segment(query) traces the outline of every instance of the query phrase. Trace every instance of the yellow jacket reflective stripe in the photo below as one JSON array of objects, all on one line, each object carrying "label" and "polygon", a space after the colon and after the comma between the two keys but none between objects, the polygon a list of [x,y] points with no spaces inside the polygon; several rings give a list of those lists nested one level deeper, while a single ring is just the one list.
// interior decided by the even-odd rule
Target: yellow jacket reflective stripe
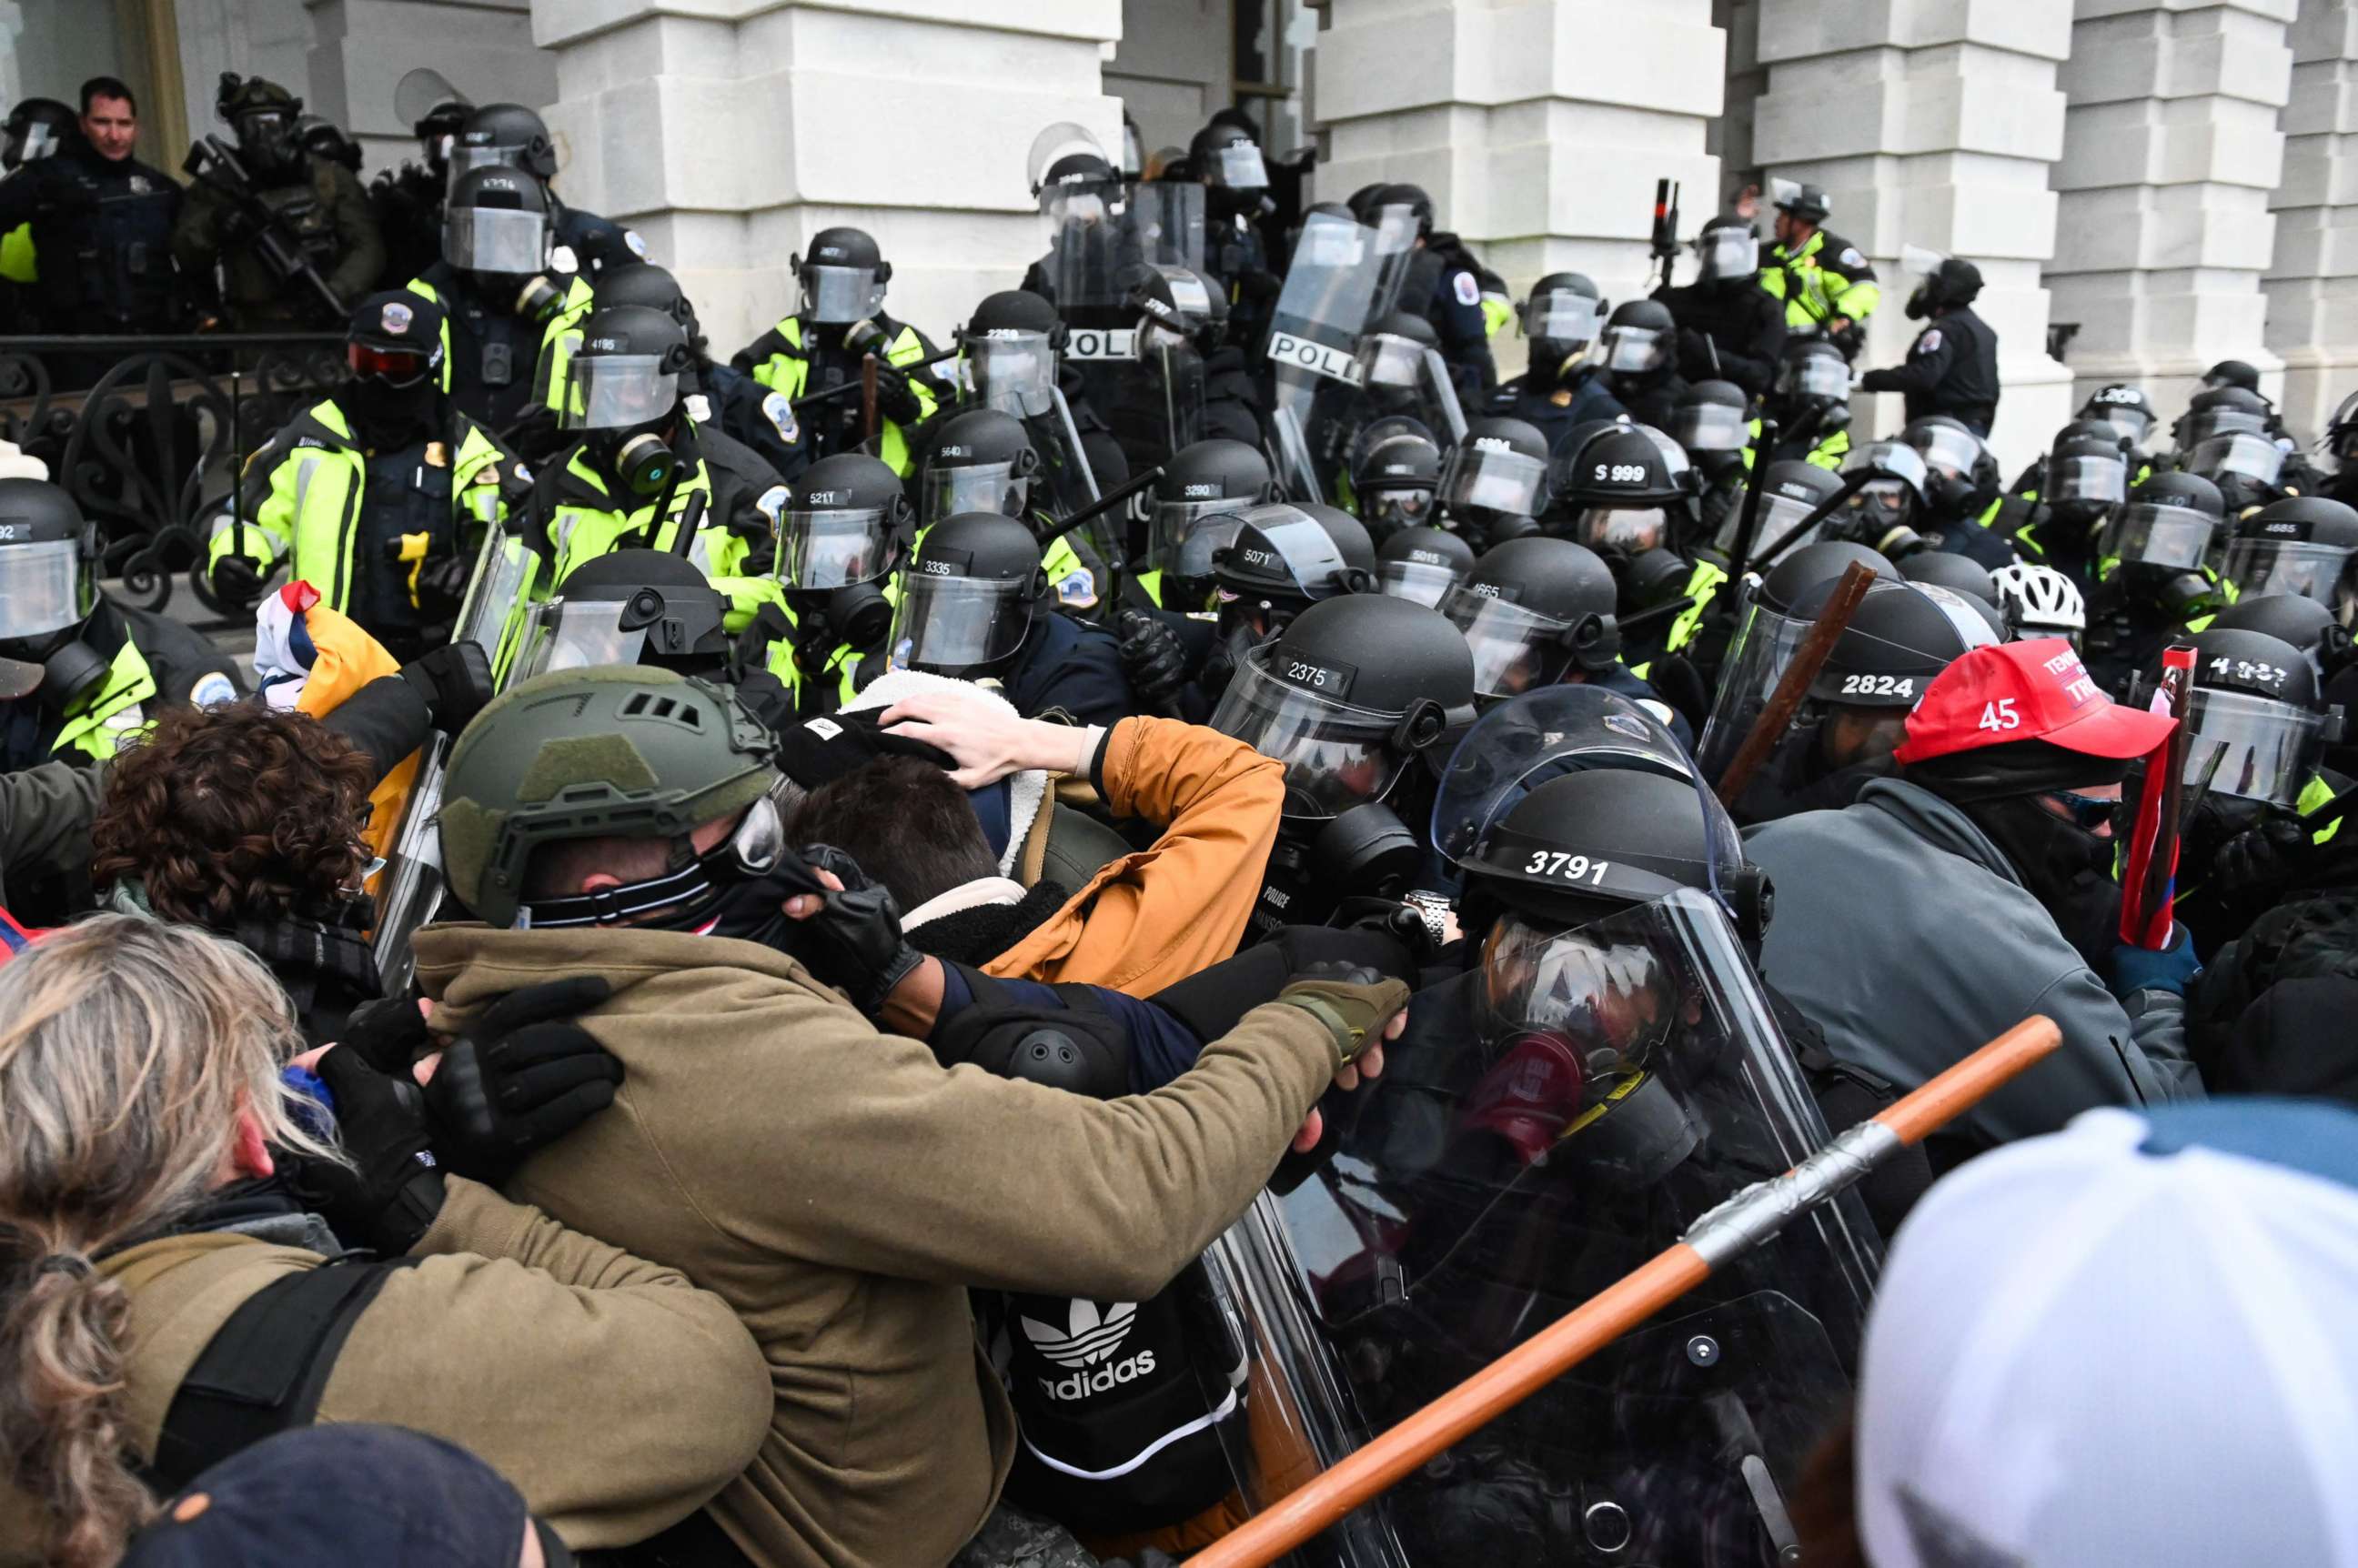
[{"label": "yellow jacket reflective stripe", "polygon": [[[624,511],[615,510],[611,500],[601,509],[582,499],[559,501],[546,522],[546,535],[555,560],[553,587],[560,590],[565,579],[579,563],[609,553],[630,536],[631,546],[669,551],[676,536],[678,520],[690,497],[701,492],[709,502],[711,488],[708,470],[700,460],[687,476],[674,487],[661,522],[654,518],[656,498]],[[747,542],[726,528],[708,510],[687,556],[709,578],[744,576],[741,569],[751,551]],[[568,463],[568,472],[603,497],[606,485],[575,450]]]},{"label": "yellow jacket reflective stripe", "polygon": [[[2312,775],[2296,800],[2295,810],[2299,816],[2310,816],[2329,806],[2337,794],[2323,775]],[[2344,819],[2337,818],[2323,828],[2312,834],[2311,842],[2320,845],[2332,841]]]},{"label": "yellow jacket reflective stripe", "polygon": [[79,713],[67,716],[51,748],[56,753],[76,749],[94,761],[108,761],[145,730],[146,721],[142,705],[158,692],[150,665],[128,634],[114,659],[99,694]]},{"label": "yellow jacket reflective stripe", "polygon": [[[1758,276],[1761,287],[1773,297],[1786,301],[1788,328],[1801,330],[1814,328],[1837,316],[1861,322],[1880,302],[1879,284],[1868,279],[1851,280],[1824,268],[1818,259],[1827,236],[1820,229],[1799,250],[1789,254],[1781,244],[1773,245],[1763,258]],[[1788,299],[1788,271],[1801,282],[1800,293]]]},{"label": "yellow jacket reflective stripe", "polygon": [[[752,369],[755,381],[785,395],[791,401],[805,395],[811,361],[799,353],[774,353]],[[879,457],[897,473],[905,479],[914,469],[906,437],[896,422],[879,415]],[[913,328],[904,325],[882,357],[893,367],[906,368],[925,359],[925,347]],[[775,330],[792,350],[804,350],[802,324],[798,316],[788,316],[776,323]],[[921,419],[933,416],[938,402],[924,382],[913,377],[910,385],[922,408]]]},{"label": "yellow jacket reflective stripe", "polygon": [[1665,646],[1665,652],[1676,652],[1693,641],[1719,586],[1726,580],[1725,571],[1707,561],[1698,561],[1683,590],[1689,600],[1688,608],[1673,621]]},{"label": "yellow jacket reflective stripe", "polygon": [[0,239],[0,278],[14,283],[29,285],[38,282],[38,260],[29,222],[18,225]]}]

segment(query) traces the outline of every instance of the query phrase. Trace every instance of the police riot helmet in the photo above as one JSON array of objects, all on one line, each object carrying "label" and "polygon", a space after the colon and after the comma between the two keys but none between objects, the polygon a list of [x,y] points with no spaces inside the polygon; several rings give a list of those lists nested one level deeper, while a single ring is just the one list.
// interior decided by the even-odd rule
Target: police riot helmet
[{"label": "police riot helmet", "polygon": [[1226,343],[1230,311],[1225,287],[1202,273],[1186,267],[1161,265],[1148,268],[1130,292],[1129,305],[1141,316],[1134,350],[1141,360],[1152,362],[1160,348],[1190,348],[1199,354],[1213,354]]},{"label": "police riot helmet", "polygon": [[1621,645],[1614,611],[1619,592],[1613,571],[1594,551],[1566,539],[1531,535],[1498,544],[1477,559],[1468,579],[1442,600],[1440,609],[1465,636],[1475,657],[1476,693],[1482,699],[1502,699],[1562,679],[1570,668],[1593,675],[1614,665]]},{"label": "police riot helmet", "polygon": [[545,184],[558,171],[554,141],[545,122],[535,111],[519,103],[499,103],[479,106],[467,114],[451,150],[449,164],[453,180],[472,169],[505,165],[525,170]]},{"label": "police riot helmet", "polygon": [[893,614],[888,646],[892,665],[968,679],[1001,673],[1018,656],[1048,587],[1036,538],[1024,522],[996,513],[976,512],[951,516],[929,526],[903,580],[903,597]]},{"label": "police riot helmet", "polygon": [[2201,386],[2206,391],[2225,387],[2238,388],[2257,395],[2259,390],[2259,373],[2255,367],[2245,362],[2229,359],[2219,362],[2207,371],[2202,378]]},{"label": "police riot helmet", "polygon": [[1899,442],[1917,450],[1928,470],[1948,480],[1970,481],[1986,449],[1985,441],[1960,420],[1946,415],[1931,415],[1909,420],[1899,435]]},{"label": "police riot helmet", "polygon": [[640,306],[660,311],[678,322],[694,343],[700,342],[700,325],[692,304],[675,276],[667,269],[654,263],[633,262],[605,267],[594,281],[595,308],[626,305]]},{"label": "police riot helmet", "polygon": [[[1816,702],[1911,711],[1934,676],[1970,648],[1997,644],[2003,638],[1993,610],[1968,596],[1932,585],[1880,579],[1871,583],[1808,692]],[[1837,579],[1819,582],[1804,591],[1795,608],[1796,615],[1815,622],[1839,584]]]},{"label": "police riot helmet", "polygon": [[979,303],[967,324],[958,331],[958,341],[976,401],[1022,417],[1045,415],[1055,405],[1057,361],[1065,344],[1067,330],[1055,306],[1037,293],[1018,289],[992,293]]},{"label": "police riot helmet", "polygon": [[1597,357],[1605,369],[1626,375],[1642,376],[1667,370],[1674,364],[1677,338],[1676,323],[1667,306],[1650,298],[1626,300],[1614,309],[1601,335]]},{"label": "police riot helmet", "polygon": [[2353,392],[2342,402],[2329,422],[2323,441],[2324,449],[2334,457],[2342,472],[2358,471],[2358,392]]},{"label": "police riot helmet", "polygon": [[2041,497],[2053,506],[2074,507],[2086,514],[2111,507],[2127,499],[2127,464],[2117,436],[2108,427],[2102,434],[2069,433],[2059,436],[2050,451]]},{"label": "police riot helmet", "polygon": [[1595,283],[1585,274],[1561,271],[1540,278],[1517,313],[1520,331],[1531,342],[1529,359],[1536,378],[1551,383],[1562,374],[1566,365],[1596,341],[1606,305]]},{"label": "police riot helmet", "polygon": [[2223,569],[2246,597],[2292,592],[2326,605],[2347,628],[2358,614],[2358,581],[2353,581],[2353,557],[2358,555],[2358,513],[2344,503],[2323,497],[2304,496],[2277,501],[2239,520],[2228,544]]},{"label": "police riot helmet", "polygon": [[1154,507],[1150,522],[1150,560],[1163,574],[1163,600],[1167,608],[1195,610],[1207,604],[1216,588],[1216,560],[1234,543],[1245,512],[1273,500],[1278,491],[1267,459],[1257,447],[1230,438],[1216,438],[1193,442],[1168,460],[1156,484]]},{"label": "police riot helmet", "polygon": [[1759,268],[1758,239],[1749,222],[1733,217],[1716,217],[1704,224],[1693,243],[1699,265],[1697,283],[1749,281],[1758,276]]},{"label": "police riot helmet", "polygon": [[2100,420],[2109,425],[2131,449],[2141,449],[2158,421],[2150,400],[2143,389],[2125,383],[2110,383],[2095,391],[2079,411],[2082,420]]},{"label": "police riot helmet", "polygon": [[581,562],[565,579],[557,596],[535,607],[521,671],[525,677],[598,665],[651,665],[693,676],[722,676],[732,649],[722,626],[729,604],[695,563],[667,551],[631,547],[611,551]]},{"label": "police riot helmet", "polygon": [[443,258],[460,271],[503,278],[524,278],[538,274],[546,263],[550,236],[549,206],[545,190],[526,174],[503,165],[475,168],[455,177],[444,209]]},{"label": "police riot helmet", "polygon": [[1371,538],[1362,523],[1337,509],[1322,504],[1277,502],[1252,508],[1244,514],[1233,544],[1215,559],[1225,620],[1233,607],[1251,621],[1250,606],[1282,611],[1339,595],[1374,591],[1376,558]]},{"label": "police riot helmet", "polygon": [[1476,557],[1471,546],[1458,535],[1428,524],[1395,528],[1378,548],[1378,591],[1433,608],[1438,607],[1452,589],[1466,581],[1475,567]]},{"label": "police riot helmet", "polygon": [[[683,378],[693,373],[694,359],[685,330],[673,319],[647,307],[622,306],[593,310],[583,321],[581,341],[571,362],[560,423],[565,430],[585,433],[615,477],[633,493],[645,498],[662,494],[676,479],[680,460],[668,439],[678,410]],[[503,178],[497,171],[479,170],[467,178]]]},{"label": "police riot helmet", "polygon": [[301,149],[295,134],[295,122],[303,108],[303,101],[277,83],[260,78],[246,78],[229,70],[221,75],[216,100],[216,113],[235,130],[240,153],[263,175],[277,175],[292,170],[300,162]]},{"label": "police riot helmet", "polygon": [[1816,590],[1837,581],[1853,564],[1866,566],[1877,579],[1895,582],[1902,579],[1890,560],[1869,547],[1849,541],[1823,540],[1800,547],[1786,555],[1762,579],[1754,596],[1757,603],[1782,614],[1798,617],[1801,604]]},{"label": "police riot helmet", "polygon": [[1606,556],[1628,559],[1676,550],[1676,518],[1686,493],[1664,460],[1661,448],[1641,427],[1618,422],[1605,426],[1577,446],[1569,440],[1560,449],[1552,465],[1550,483],[1554,503],[1569,519],[1569,533],[1574,541]]},{"label": "police riot helmet", "polygon": [[1438,354],[1441,340],[1431,324],[1416,313],[1394,310],[1378,319],[1367,328],[1355,347],[1354,355],[1360,384],[1374,392],[1412,392],[1427,386],[1430,372],[1429,354]]},{"label": "police riot helmet", "polygon": [[815,325],[847,325],[874,317],[882,310],[892,267],[882,259],[875,240],[864,231],[849,225],[826,228],[812,236],[808,255],[794,252],[789,262],[801,291],[801,313]]},{"label": "police riot helmet", "polygon": [[1353,438],[1347,470],[1358,515],[1379,540],[1393,529],[1423,525],[1432,521],[1443,463],[1440,449],[1422,422],[1404,414],[1370,420]]},{"label": "police riot helmet", "polygon": [[[2223,384],[2196,394],[2177,423],[2174,434],[2178,449],[2190,455],[2212,438],[2241,433],[2262,436],[2266,430],[2269,409],[2266,402],[2252,390],[2231,384]],[[2185,466],[2193,466],[2190,455]]]},{"label": "police riot helmet", "polygon": [[1549,470],[1549,446],[1545,436],[1528,422],[1507,416],[1487,416],[1469,421],[1464,436],[1448,453],[1439,481],[1437,499],[1445,513],[1486,521],[1499,516],[1529,516],[1539,509],[1545,493]]},{"label": "police riot helmet", "polygon": [[1723,380],[1706,380],[1692,384],[1679,399],[1668,434],[1689,454],[1734,454],[1743,451],[1749,440],[1749,402],[1744,391],[1733,384]]},{"label": "police riot helmet", "polygon": [[1844,506],[1828,520],[1826,533],[1855,541],[1896,560],[1926,546],[1912,523],[1923,514],[1936,480],[1919,448],[1901,441],[1877,441],[1854,450],[1844,470],[1846,475],[1862,472],[1869,476],[1848,498]]},{"label": "police riot helmet", "polygon": [[362,159],[362,151],[340,127],[321,115],[301,114],[295,119],[293,134],[296,143],[305,154],[322,161],[341,164],[355,175],[359,172]]},{"label": "police riot helmet", "polygon": [[98,604],[99,551],[97,531],[64,488],[41,479],[0,477],[0,698],[16,699],[38,692],[57,709],[107,672],[106,658],[81,643],[77,636]]},{"label": "police riot helmet", "polygon": [[1977,297],[1985,283],[1976,265],[1960,257],[1942,257],[1933,271],[1918,285],[1905,306],[1905,313],[1909,319],[1920,319],[1949,308],[1965,306]]},{"label": "police riot helmet", "polygon": [[1746,866],[1733,823],[1691,783],[1649,769],[1595,768],[1571,773],[1539,784],[1500,817],[1460,861],[1476,917],[1494,911],[1560,927],[1580,925],[1633,905],[1651,903],[1682,888],[1731,900],[1739,892],[1751,914],[1738,922],[1757,929],[1766,924],[1766,878]]},{"label": "police riot helmet", "polygon": [[2098,535],[2097,554],[2133,588],[2158,600],[2174,614],[2189,612],[2217,596],[2202,569],[2225,514],[2221,491],[2209,480],[2192,473],[2159,472],[2136,487]]},{"label": "police riot helmet", "polygon": [[988,510],[1020,518],[1028,515],[1031,489],[1041,462],[1029,433],[1020,419],[993,406],[961,409],[936,426],[925,464],[921,515],[928,524],[956,514]]},{"label": "police riot helmet", "polygon": [[2340,623],[2330,608],[2313,600],[2291,593],[2242,598],[2214,613],[2207,631],[2238,630],[2265,633],[2294,646],[2309,657],[2321,677],[2332,676],[2350,663],[2353,648],[2352,633]]},{"label": "police riot helmet", "polygon": [[[542,674],[501,694],[470,724],[452,750],[436,823],[449,892],[468,912],[495,926],[583,926],[625,920],[680,929],[695,929],[725,888],[768,872],[788,850],[768,793],[778,781],[773,733],[724,687],[640,665],[599,665]],[[589,893],[527,898],[533,854],[544,846],[603,838],[655,839],[672,846],[671,870],[654,879]],[[730,840],[700,856],[690,840],[697,827],[743,815]]]},{"label": "police riot helmet", "polygon": [[1822,407],[1849,403],[1852,377],[1849,362],[1835,345],[1821,338],[1790,340],[1780,358],[1772,395],[1790,410],[1797,410],[1805,406]]},{"label": "police riot helmet", "polygon": [[1912,583],[1940,587],[1981,601],[1995,610],[1998,605],[1998,589],[1990,569],[1969,557],[1951,551],[1920,551],[1897,564],[1900,579]]},{"label": "police riot helmet", "polygon": [[1206,186],[1256,195],[1269,189],[1269,175],[1257,138],[1244,126],[1216,121],[1196,133],[1190,142],[1189,157],[1197,178]]},{"label": "police riot helmet", "polygon": [[792,483],[779,522],[775,572],[780,585],[792,592],[831,594],[827,618],[841,640],[861,646],[871,646],[888,629],[891,608],[876,586],[898,568],[914,532],[914,516],[898,475],[878,458],[852,451],[827,457],[810,465]]},{"label": "police riot helmet", "polygon": [[[2295,644],[2265,633],[2213,625],[2192,637],[2195,654],[2185,717],[2188,737],[2185,780],[2191,787],[2207,780],[2211,794],[2291,808],[2314,777],[2326,743],[2342,738],[2342,711],[2324,703],[2317,669],[2309,655]],[[2150,695],[2162,671],[2158,654],[2131,694],[2133,702]]]},{"label": "police riot helmet", "polygon": [[1409,760],[1442,742],[1454,722],[1472,717],[1473,658],[1460,633],[1435,611],[1400,598],[1358,593],[1310,604],[1272,640],[1248,651],[1209,722],[1212,728],[1287,764],[1283,814],[1295,821],[1332,818],[1388,795]]},{"label": "police riot helmet", "polygon": [[5,123],[5,144],[0,144],[0,167],[12,171],[21,165],[51,157],[79,135],[78,117],[70,106],[56,100],[37,97],[21,101],[11,109]]},{"label": "police riot helmet", "polygon": [[1390,184],[1381,188],[1370,200],[1370,214],[1379,214],[1388,209],[1401,209],[1408,212],[1413,220],[1418,236],[1430,236],[1436,223],[1436,210],[1432,197],[1422,186],[1405,182]]},{"label": "police riot helmet", "polygon": [[1772,192],[1772,207],[1811,224],[1822,223],[1830,213],[1830,203],[1823,188],[1813,184],[1778,181]]}]

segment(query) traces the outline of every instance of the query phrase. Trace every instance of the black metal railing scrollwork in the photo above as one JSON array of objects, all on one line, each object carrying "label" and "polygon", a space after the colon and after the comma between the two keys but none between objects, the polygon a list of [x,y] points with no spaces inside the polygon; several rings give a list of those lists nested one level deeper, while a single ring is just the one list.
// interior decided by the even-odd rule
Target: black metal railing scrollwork
[{"label": "black metal railing scrollwork", "polygon": [[160,610],[172,597],[174,573],[186,571],[190,590],[217,616],[239,616],[211,595],[202,569],[211,521],[224,514],[243,522],[238,480],[247,458],[278,428],[345,378],[343,338],[329,333],[123,337],[0,337],[0,435],[44,461],[99,528],[107,575],[122,577],[125,593],[144,609]]}]

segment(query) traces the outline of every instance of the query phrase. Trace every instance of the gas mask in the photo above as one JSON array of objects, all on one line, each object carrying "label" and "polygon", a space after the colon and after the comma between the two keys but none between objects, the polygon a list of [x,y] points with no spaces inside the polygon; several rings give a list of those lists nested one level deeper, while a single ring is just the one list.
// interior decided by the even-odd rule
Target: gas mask
[{"label": "gas mask", "polygon": [[680,468],[680,459],[665,434],[671,422],[668,417],[659,423],[621,429],[593,431],[585,442],[596,461],[629,493],[646,500],[659,496],[671,485]]}]

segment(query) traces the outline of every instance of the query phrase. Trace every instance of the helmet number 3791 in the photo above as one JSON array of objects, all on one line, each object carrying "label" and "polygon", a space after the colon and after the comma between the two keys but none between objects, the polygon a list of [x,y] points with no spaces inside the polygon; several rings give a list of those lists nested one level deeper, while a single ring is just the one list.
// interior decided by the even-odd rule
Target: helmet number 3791
[{"label": "helmet number 3791", "polygon": [[1534,851],[1525,868],[1525,874],[1559,877],[1569,881],[1588,881],[1600,887],[1611,862],[1606,860],[1592,860],[1587,856],[1562,852]]}]

